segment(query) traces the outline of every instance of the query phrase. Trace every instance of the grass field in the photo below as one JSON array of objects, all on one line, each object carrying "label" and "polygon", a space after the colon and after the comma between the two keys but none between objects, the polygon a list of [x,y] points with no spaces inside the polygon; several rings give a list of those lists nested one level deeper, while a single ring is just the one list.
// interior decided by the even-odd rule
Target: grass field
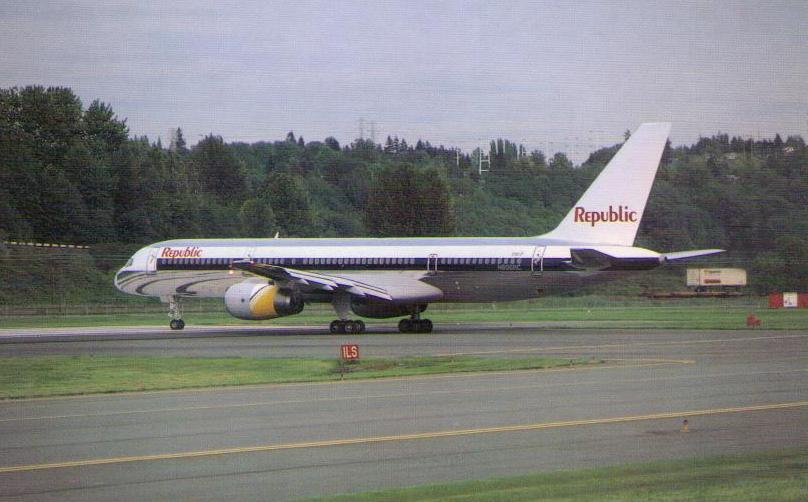
[{"label": "grass field", "polygon": [[[470,322],[545,322],[549,327],[592,328],[658,328],[681,329],[746,329],[745,318],[751,311],[762,320],[762,327],[768,329],[793,329],[808,328],[808,309],[778,309],[756,308],[752,305],[728,302],[708,304],[693,302],[662,305],[641,303],[633,305],[610,304],[589,306],[582,304],[571,307],[558,306],[550,307],[521,303],[452,306],[431,306],[426,315],[436,323],[439,331],[441,323]],[[0,316],[0,328],[29,328],[95,326],[167,326],[167,315],[159,313],[115,313],[110,314],[31,316]],[[263,325],[267,326],[296,324],[325,326],[336,316],[329,310],[318,305],[298,315],[260,322],[238,320],[221,311],[189,312],[184,316],[188,325]],[[398,319],[367,321],[372,324],[380,323],[394,326]]]},{"label": "grass field", "polygon": [[714,501],[721,500],[744,501],[808,501],[808,451],[789,451],[784,452],[666,461],[602,468],[534,474],[523,476],[437,485],[310,499],[305,500],[324,502],[458,501],[471,502],[509,501],[630,501],[642,500],[665,501]]},{"label": "grass field", "polygon": [[0,399],[100,393],[276,383],[330,381],[345,379],[378,378],[465,372],[524,370],[601,363],[597,360],[549,358],[537,357],[513,359],[501,359],[464,356],[456,357],[410,357],[391,359],[373,358],[346,365],[341,369],[337,359],[248,358],[114,357],[110,356],[51,356],[47,357],[13,357],[0,358]]}]

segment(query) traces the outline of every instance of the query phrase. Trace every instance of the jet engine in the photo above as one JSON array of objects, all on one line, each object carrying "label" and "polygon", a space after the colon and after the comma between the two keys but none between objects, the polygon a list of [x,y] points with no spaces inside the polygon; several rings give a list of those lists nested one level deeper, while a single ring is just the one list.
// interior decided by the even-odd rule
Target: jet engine
[{"label": "jet engine", "polygon": [[291,289],[281,287],[275,284],[268,284],[264,282],[244,281],[233,285],[226,290],[224,298],[226,310],[234,317],[247,320],[262,320],[297,314],[303,310],[304,302],[300,293]]}]

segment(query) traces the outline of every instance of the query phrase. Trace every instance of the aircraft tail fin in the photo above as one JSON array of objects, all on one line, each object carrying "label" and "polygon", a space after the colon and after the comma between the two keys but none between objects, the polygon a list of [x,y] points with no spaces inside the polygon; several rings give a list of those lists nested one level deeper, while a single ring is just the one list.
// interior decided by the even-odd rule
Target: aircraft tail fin
[{"label": "aircraft tail fin", "polygon": [[670,131],[670,123],[643,123],[628,139],[557,227],[543,237],[578,243],[629,246],[633,245],[664,148]]}]

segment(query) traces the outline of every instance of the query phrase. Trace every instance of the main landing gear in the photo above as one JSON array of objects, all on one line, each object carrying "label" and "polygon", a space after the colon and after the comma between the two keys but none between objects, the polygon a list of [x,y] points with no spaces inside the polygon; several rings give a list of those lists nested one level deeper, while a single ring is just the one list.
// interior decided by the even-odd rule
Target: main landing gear
[{"label": "main landing gear", "polygon": [[402,319],[399,323],[398,327],[400,332],[405,333],[428,333],[433,331],[433,324],[431,320],[427,319],[420,319],[420,313],[415,313],[408,319]]},{"label": "main landing gear", "polygon": [[361,320],[335,320],[330,323],[329,329],[331,334],[345,334],[364,333],[366,329],[365,323]]},{"label": "main landing gear", "polygon": [[185,323],[182,317],[182,305],[179,296],[173,296],[169,298],[169,313],[170,321],[169,325],[172,330],[181,330],[185,328]]},{"label": "main landing gear", "polygon": [[350,295],[342,291],[337,291],[333,296],[332,301],[332,305],[339,318],[331,322],[329,328],[331,334],[347,334],[364,333],[366,329],[365,323],[361,320],[348,320],[351,311],[350,306],[351,299]]}]

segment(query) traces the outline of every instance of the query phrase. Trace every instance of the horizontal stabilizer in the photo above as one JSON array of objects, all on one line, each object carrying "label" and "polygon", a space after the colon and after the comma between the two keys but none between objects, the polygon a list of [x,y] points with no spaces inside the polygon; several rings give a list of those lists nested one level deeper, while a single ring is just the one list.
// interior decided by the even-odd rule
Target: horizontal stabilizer
[{"label": "horizontal stabilizer", "polygon": [[658,254],[650,251],[633,248],[630,252],[622,252],[618,249],[612,248],[599,249],[585,248],[570,248],[571,263],[576,269],[590,271],[594,270],[611,271],[620,271],[643,270],[654,268],[660,265],[660,259]]},{"label": "horizontal stabilizer", "polygon": [[725,250],[719,249],[704,249],[702,250],[693,250],[677,252],[667,253],[661,254],[661,259],[664,261],[672,261],[681,260],[720,253],[725,252]]}]

